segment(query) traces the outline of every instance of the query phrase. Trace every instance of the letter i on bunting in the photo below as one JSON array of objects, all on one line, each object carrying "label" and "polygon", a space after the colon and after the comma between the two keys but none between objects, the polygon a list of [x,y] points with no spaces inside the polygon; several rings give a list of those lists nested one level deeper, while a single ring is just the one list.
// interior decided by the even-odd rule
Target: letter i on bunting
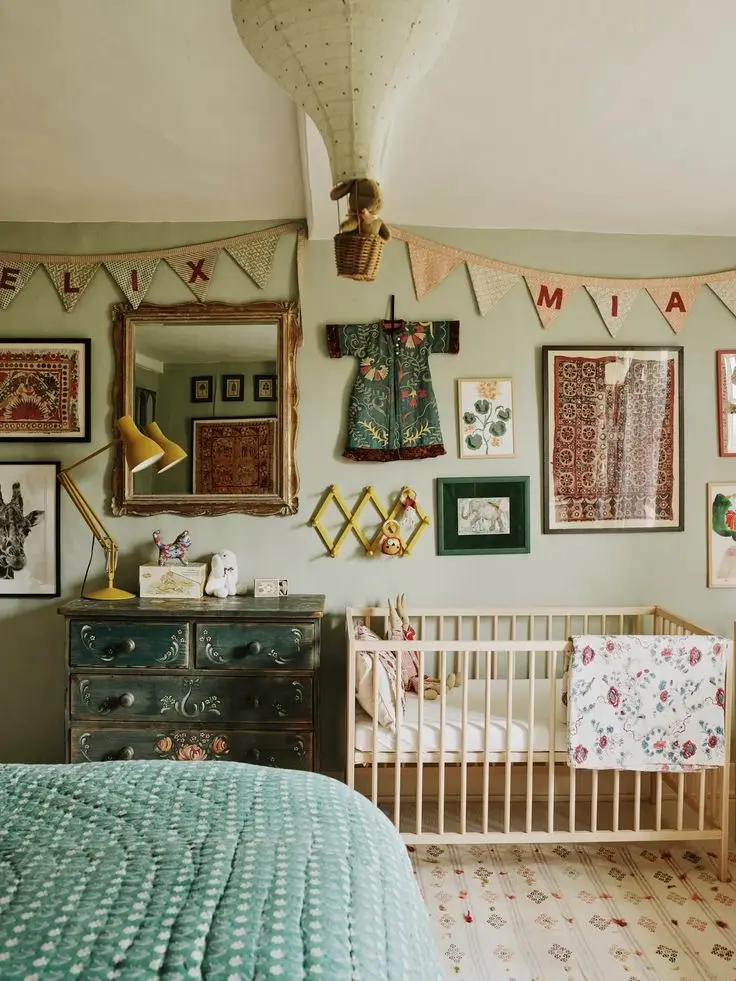
[{"label": "letter i on bunting", "polygon": [[554,275],[525,273],[524,277],[541,323],[544,328],[548,327],[556,317],[567,305],[580,288],[581,282],[571,278],[555,278]]},{"label": "letter i on bunting", "polygon": [[5,264],[0,263],[0,309],[6,309],[12,301],[24,287],[39,264],[35,262],[9,262]]},{"label": "letter i on bunting", "polygon": [[104,264],[110,274],[134,309],[137,309],[145,297],[147,291],[150,286],[160,260],[156,258],[146,258],[142,259],[109,261]]},{"label": "letter i on bunting", "polygon": [[167,262],[200,301],[205,301],[217,258],[220,250],[213,251],[181,254],[166,258]]},{"label": "letter i on bunting", "polygon": [[702,284],[701,280],[676,280],[662,282],[656,285],[647,286],[647,291],[675,333],[679,334],[682,329],[698,292]]},{"label": "letter i on bunting", "polygon": [[72,310],[96,273],[100,263],[72,263],[68,264],[60,263],[43,263],[45,268],[57,291],[67,312]]},{"label": "letter i on bunting", "polygon": [[626,319],[640,290],[636,289],[620,289],[616,287],[586,285],[586,289],[593,300],[611,336],[615,337]]}]

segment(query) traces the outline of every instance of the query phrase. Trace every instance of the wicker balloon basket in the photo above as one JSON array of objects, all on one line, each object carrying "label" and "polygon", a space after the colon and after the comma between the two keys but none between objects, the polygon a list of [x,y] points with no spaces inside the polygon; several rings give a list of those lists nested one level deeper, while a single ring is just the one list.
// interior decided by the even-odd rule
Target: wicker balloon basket
[{"label": "wicker balloon basket", "polygon": [[357,231],[340,232],[334,236],[335,258],[338,276],[359,281],[373,281],[377,276],[380,266],[384,243],[383,239],[378,236],[366,236],[361,234]]}]

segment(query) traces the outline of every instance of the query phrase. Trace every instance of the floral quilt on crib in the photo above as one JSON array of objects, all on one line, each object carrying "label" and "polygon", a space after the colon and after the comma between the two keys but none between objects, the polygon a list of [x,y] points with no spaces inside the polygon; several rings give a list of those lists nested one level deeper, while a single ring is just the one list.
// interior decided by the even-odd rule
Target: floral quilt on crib
[{"label": "floral quilt on crib", "polygon": [[699,635],[679,636],[584,635],[572,638],[572,652],[567,667],[565,691],[568,725],[568,757],[570,766],[581,768],[656,771],[679,771],[725,765],[725,671],[732,644],[720,637]]}]

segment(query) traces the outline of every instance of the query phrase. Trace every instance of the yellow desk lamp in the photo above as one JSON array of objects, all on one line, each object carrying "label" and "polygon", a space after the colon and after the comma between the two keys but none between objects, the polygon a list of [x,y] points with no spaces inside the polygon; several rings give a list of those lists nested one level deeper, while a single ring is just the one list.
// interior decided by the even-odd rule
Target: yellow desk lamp
[{"label": "yellow desk lamp", "polygon": [[114,601],[133,598],[134,594],[113,586],[117,562],[118,546],[91,507],[70,474],[72,470],[106,451],[120,441],[124,444],[125,461],[132,474],[157,463],[157,473],[162,473],[187,457],[187,453],[177,444],[165,437],[156,423],[152,422],[145,426],[146,435],[139,430],[130,416],[122,416],[115,424],[119,435],[109,443],[62,470],[59,475],[59,480],[94,536],[105,552],[106,560],[105,572],[106,587],[84,594],[86,599]]}]

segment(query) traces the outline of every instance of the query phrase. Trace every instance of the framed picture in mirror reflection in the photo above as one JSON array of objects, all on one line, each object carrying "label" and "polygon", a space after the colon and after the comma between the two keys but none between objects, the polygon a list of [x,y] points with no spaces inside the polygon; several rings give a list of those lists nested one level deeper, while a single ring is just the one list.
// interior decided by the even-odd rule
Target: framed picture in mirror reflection
[{"label": "framed picture in mirror reflection", "polygon": [[213,376],[209,375],[207,376],[195,376],[191,378],[191,386],[190,401],[193,403],[209,403],[213,401]]},{"label": "framed picture in mirror reflection", "polygon": [[226,374],[222,376],[222,402],[239,402],[244,400],[244,382],[245,378],[244,374]]},{"label": "framed picture in mirror reflection", "polygon": [[258,374],[254,376],[254,401],[264,401],[273,402],[277,401],[277,376],[274,374]]}]

